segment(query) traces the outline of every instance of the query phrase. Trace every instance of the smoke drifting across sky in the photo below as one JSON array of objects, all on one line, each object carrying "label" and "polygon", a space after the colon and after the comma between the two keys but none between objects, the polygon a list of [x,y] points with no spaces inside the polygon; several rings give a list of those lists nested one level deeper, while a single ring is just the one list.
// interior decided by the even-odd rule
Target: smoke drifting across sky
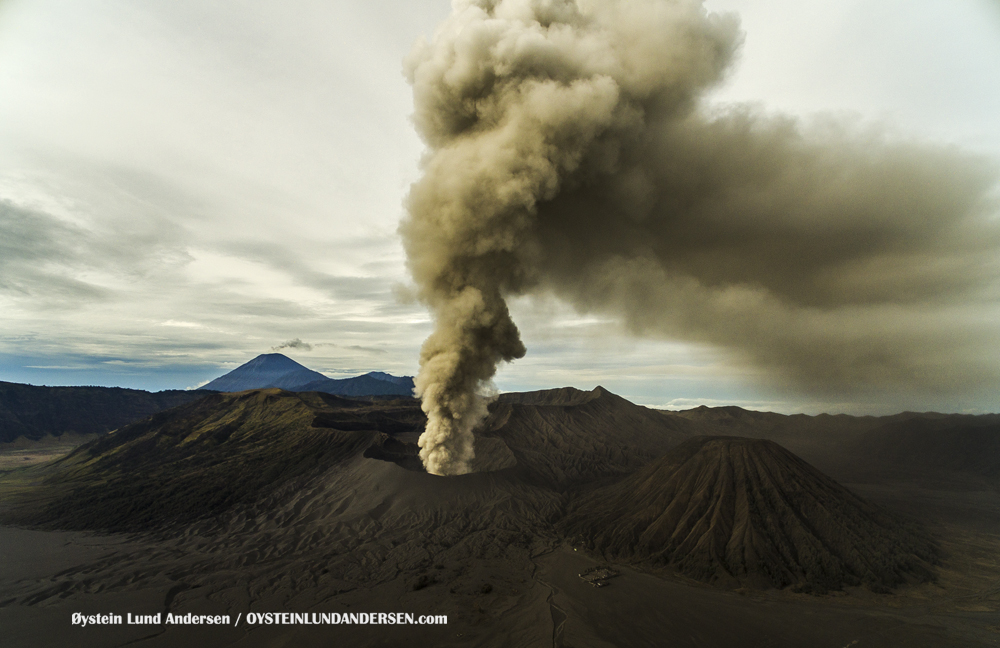
[{"label": "smoke drifting across sky", "polygon": [[308,352],[313,350],[313,345],[303,341],[298,338],[294,338],[294,339],[283,342],[279,345],[272,347],[270,351],[279,351],[283,349],[294,349]]},{"label": "smoke drifting across sky", "polygon": [[412,276],[435,318],[435,329],[423,348],[417,386],[429,418],[420,453],[430,473],[464,473],[472,456],[472,429],[486,411],[482,391],[500,364],[526,353],[505,301],[512,295],[551,292],[584,312],[616,315],[635,333],[713,344],[791,388],[824,394],[980,391],[997,382],[997,169],[992,163],[954,150],[850,128],[833,120],[809,124],[743,107],[707,109],[700,100],[729,70],[742,38],[735,16],[709,14],[697,0],[458,0],[430,42],[419,42],[407,62],[418,130],[428,146],[421,179],[411,188],[402,233]]}]

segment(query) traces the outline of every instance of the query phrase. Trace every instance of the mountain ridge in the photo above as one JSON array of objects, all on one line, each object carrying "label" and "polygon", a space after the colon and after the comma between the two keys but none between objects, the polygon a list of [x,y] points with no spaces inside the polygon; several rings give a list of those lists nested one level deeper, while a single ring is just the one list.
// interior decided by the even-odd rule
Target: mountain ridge
[{"label": "mountain ridge", "polygon": [[0,443],[9,443],[21,438],[35,442],[47,436],[58,437],[68,433],[81,435],[102,434],[164,410],[200,399],[211,392],[196,390],[169,390],[155,392],[117,387],[54,387],[30,385],[0,381]]},{"label": "mountain ridge", "polygon": [[[211,395],[128,426],[84,445],[49,467],[32,514],[30,502],[19,505],[14,520],[50,528],[179,534],[190,525],[246,525],[276,507],[287,512],[274,532],[299,534],[299,524],[329,528],[340,523],[339,511],[354,501],[369,501],[379,519],[381,502],[393,508],[400,524],[429,529],[443,520],[458,528],[475,518],[488,535],[499,531],[484,510],[502,511],[503,529],[550,539],[564,539],[619,560],[664,564],[700,581],[767,589],[794,586],[818,592],[864,583],[876,591],[930,578],[935,549],[922,534],[853,493],[773,441],[724,436],[695,437],[666,418],[600,388],[588,392],[566,389],[515,397],[494,404],[485,426],[477,432],[478,472],[449,478],[426,474],[416,456],[416,441],[427,420],[416,399],[357,400],[316,392],[292,392],[273,388]],[[395,532],[379,523],[365,531],[371,542],[394,542]],[[441,500],[441,493],[454,491],[458,498]]]},{"label": "mountain ridge", "polygon": [[[391,606],[448,615],[447,631],[418,640],[421,645],[506,646],[660,646],[666,637],[682,646],[754,646],[852,645],[858,639],[876,648],[992,646],[999,561],[994,551],[1000,527],[995,491],[931,490],[887,479],[872,486],[846,481],[856,498],[769,440],[732,438],[743,429],[779,437],[821,458],[831,448],[849,458],[864,458],[876,446],[900,450],[874,459],[898,463],[903,480],[920,474],[947,449],[949,471],[991,475],[997,464],[989,418],[874,420],[749,415],[741,426],[716,425],[696,414],[692,420],[636,405],[603,390],[560,389],[500,396],[475,434],[475,473],[446,477],[425,473],[416,443],[427,421],[416,398],[358,398],[270,389],[207,396],[105,435],[58,461],[0,472],[0,519],[7,560],[7,575],[51,560],[52,547],[94,547],[88,559],[71,553],[36,576],[3,579],[0,614],[44,614],[45,627],[67,627],[66,616],[79,609],[115,610],[124,601],[149,602],[141,609],[245,614],[247,609],[325,610],[343,613]],[[331,628],[318,626],[295,636],[280,628],[234,629],[222,644],[327,646]],[[340,643],[362,646],[411,645],[414,627],[388,638],[384,630],[340,625]],[[170,630],[150,640],[157,645],[190,644],[192,636]],[[140,627],[110,643],[147,641],[149,630]],[[79,644],[78,632],[45,644]],[[939,565],[927,543],[928,533],[941,549]],[[16,645],[37,645],[35,634]]]},{"label": "mountain ridge", "polygon": [[374,371],[351,378],[333,379],[308,368],[280,353],[269,353],[260,355],[204,385],[201,389],[222,392],[237,392],[255,389],[278,388],[296,392],[313,391],[346,396],[411,396],[414,384],[411,376],[398,377],[384,372]]}]

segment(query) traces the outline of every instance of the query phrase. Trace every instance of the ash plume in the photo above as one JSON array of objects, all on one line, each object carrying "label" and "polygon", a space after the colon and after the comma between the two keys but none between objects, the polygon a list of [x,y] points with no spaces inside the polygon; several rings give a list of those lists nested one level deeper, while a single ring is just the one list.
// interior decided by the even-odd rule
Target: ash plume
[{"label": "ash plume", "polygon": [[522,357],[525,351],[505,298],[532,292],[552,292],[584,312],[614,313],[634,332],[709,343],[797,388],[833,393],[900,389],[955,390],[979,387],[997,379],[996,332],[998,226],[995,165],[949,148],[897,140],[875,131],[858,132],[833,121],[809,124],[743,107],[706,108],[701,98],[726,75],[742,39],[735,17],[709,13],[695,0],[455,0],[452,13],[429,42],[419,42],[405,64],[415,97],[415,125],[429,147],[419,181],[412,186],[401,231],[419,297],[435,315],[436,328],[423,346],[416,386],[430,421],[419,445],[429,473],[466,473],[472,454],[472,429],[485,413],[484,390],[500,363]]},{"label": "ash plume", "polygon": [[272,347],[270,351],[279,351],[288,348],[306,351],[310,351],[314,348],[312,344],[305,342],[298,338],[297,338],[283,342],[279,345]]}]

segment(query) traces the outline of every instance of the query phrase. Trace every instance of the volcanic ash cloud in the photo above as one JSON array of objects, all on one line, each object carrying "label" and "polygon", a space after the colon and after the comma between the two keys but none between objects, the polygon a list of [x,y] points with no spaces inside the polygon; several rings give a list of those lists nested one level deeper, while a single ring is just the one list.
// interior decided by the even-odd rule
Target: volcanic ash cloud
[{"label": "volcanic ash cloud", "polygon": [[458,1],[431,41],[418,43],[405,65],[415,95],[415,124],[428,146],[421,179],[412,186],[401,230],[413,278],[437,325],[422,350],[416,385],[429,421],[419,445],[429,473],[466,473],[473,454],[472,430],[487,411],[482,392],[500,364],[526,353],[504,298],[533,291],[553,292],[585,312],[616,313],[632,332],[710,343],[803,389],[831,392],[890,388],[961,389],[996,379],[995,320],[997,229],[994,166],[947,148],[895,141],[876,132],[855,133],[833,122],[805,127],[790,118],[762,115],[744,107],[704,109],[698,99],[724,76],[742,39],[735,17],[710,14],[696,0]]}]

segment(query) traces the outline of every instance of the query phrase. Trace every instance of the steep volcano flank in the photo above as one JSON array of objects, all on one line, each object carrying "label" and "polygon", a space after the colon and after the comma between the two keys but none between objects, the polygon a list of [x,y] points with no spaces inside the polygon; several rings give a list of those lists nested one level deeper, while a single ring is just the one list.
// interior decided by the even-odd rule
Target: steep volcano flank
[{"label": "steep volcano flank", "polygon": [[699,437],[685,442],[639,472],[614,485],[595,490],[581,499],[560,526],[566,535],[612,557],[663,564],[695,579],[727,585],[782,588],[794,584],[799,591],[822,591],[863,584],[877,592],[907,582],[931,580],[931,564],[936,563],[936,546],[918,529],[857,496],[772,441],[729,437]]},{"label": "steep volcano flank", "polygon": [[16,521],[58,528],[133,531],[164,529],[231,510],[234,506],[251,503],[284,486],[316,476],[355,456],[360,456],[377,436],[378,423],[404,428],[419,420],[419,407],[416,402],[387,407],[316,393],[288,393],[276,388],[238,393],[215,394],[195,403],[163,412],[84,445],[47,469],[51,472],[32,506],[30,502],[21,507]]},{"label": "steep volcano flank", "polygon": [[686,421],[669,419],[658,412],[632,403],[598,386],[589,392],[566,388],[539,392],[504,394],[490,407],[490,414],[482,426],[482,435],[502,440],[514,456],[518,476],[527,482],[559,490],[598,479],[623,476],[644,466],[670,448],[688,437]]}]

